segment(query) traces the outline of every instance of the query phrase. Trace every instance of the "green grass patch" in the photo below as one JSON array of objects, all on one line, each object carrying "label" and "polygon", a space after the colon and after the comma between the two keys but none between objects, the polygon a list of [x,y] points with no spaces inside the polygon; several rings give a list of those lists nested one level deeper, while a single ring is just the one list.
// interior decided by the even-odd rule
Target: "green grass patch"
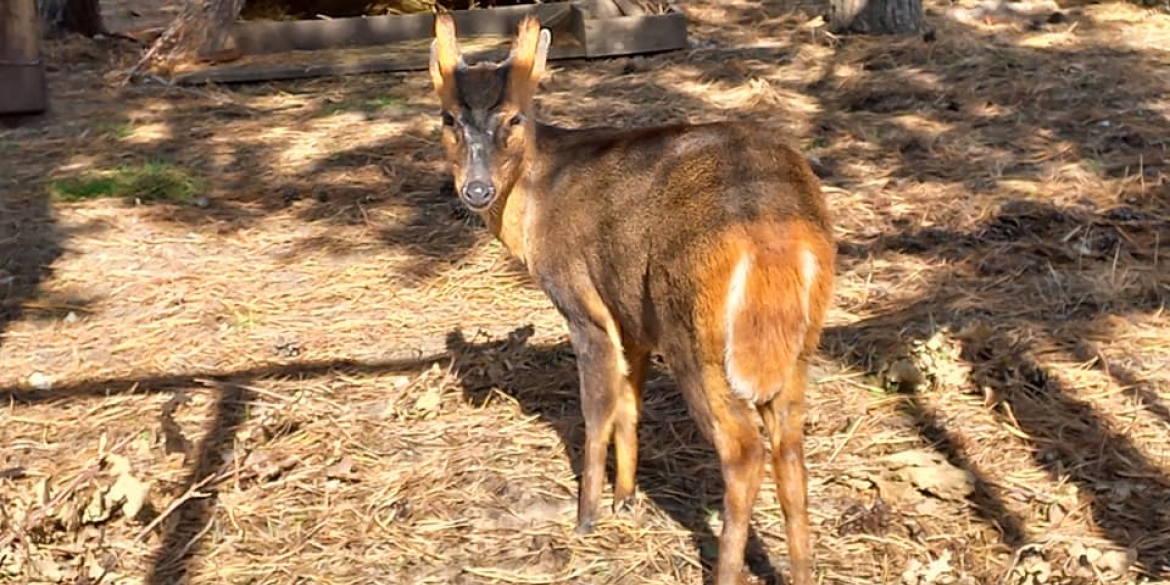
[{"label": "green grass patch", "polygon": [[827,137],[817,137],[806,141],[803,147],[804,151],[811,151],[819,148],[823,148],[829,146],[830,142]]},{"label": "green grass patch", "polygon": [[133,124],[127,120],[121,120],[119,121],[105,121],[95,124],[94,129],[98,134],[118,140],[124,139],[132,134],[134,130]]},{"label": "green grass patch", "polygon": [[388,107],[397,108],[403,106],[403,102],[400,98],[392,96],[384,96],[372,99],[367,102],[369,106],[377,108],[384,108]]},{"label": "green grass patch", "polygon": [[93,199],[112,198],[136,199],[142,201],[165,201],[190,204],[203,189],[201,182],[186,169],[159,162],[149,162],[141,165],[121,166],[111,170],[95,171],[53,182],[49,187],[50,193],[58,200],[69,202],[79,202]]},{"label": "green grass patch", "polygon": [[392,96],[380,96],[380,97],[368,99],[363,101],[355,100],[330,101],[323,104],[321,110],[322,116],[329,116],[341,113],[356,112],[372,113],[387,108],[395,109],[405,107],[405,104],[401,98]]}]

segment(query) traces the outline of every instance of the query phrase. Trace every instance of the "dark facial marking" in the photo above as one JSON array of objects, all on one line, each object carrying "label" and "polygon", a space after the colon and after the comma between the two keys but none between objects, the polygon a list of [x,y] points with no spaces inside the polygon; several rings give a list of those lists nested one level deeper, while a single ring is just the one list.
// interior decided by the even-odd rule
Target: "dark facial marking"
[{"label": "dark facial marking", "polygon": [[496,108],[503,102],[506,96],[509,67],[505,66],[499,67],[485,64],[470,67],[456,72],[456,86],[460,103],[465,109],[473,111],[488,111]]}]

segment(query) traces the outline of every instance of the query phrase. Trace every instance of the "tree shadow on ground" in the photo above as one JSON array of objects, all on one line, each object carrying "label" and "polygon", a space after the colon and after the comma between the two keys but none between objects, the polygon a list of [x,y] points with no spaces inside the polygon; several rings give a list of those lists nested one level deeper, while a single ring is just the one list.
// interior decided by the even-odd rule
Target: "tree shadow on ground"
[{"label": "tree shadow on ground", "polygon": [[[449,362],[447,354],[413,358],[390,359],[376,362],[356,362],[348,360],[309,361],[264,365],[242,370],[202,372],[93,380],[58,386],[48,391],[22,387],[0,388],[0,401],[6,404],[37,404],[139,393],[172,393],[172,405],[181,402],[187,392],[212,389],[214,396],[204,436],[197,445],[183,445],[186,441],[178,431],[172,431],[164,420],[161,428],[169,451],[183,452],[187,472],[178,486],[178,497],[168,519],[157,528],[160,543],[154,553],[145,578],[147,585],[167,585],[185,581],[202,543],[213,526],[221,486],[231,476],[232,462],[225,460],[224,454],[233,450],[239,428],[248,420],[247,408],[258,396],[253,385],[264,380],[292,377],[307,379],[330,376],[344,373],[351,375],[409,374],[420,373],[435,364]],[[161,511],[153,509],[143,514],[156,515]]]},{"label": "tree shadow on ground", "polygon": [[240,384],[216,384],[217,394],[206,433],[194,450],[188,473],[180,484],[180,494],[193,494],[178,506],[163,532],[161,541],[148,568],[145,580],[146,585],[160,585],[184,582],[188,579],[187,574],[203,537],[209,532],[214,521],[219,489],[215,478],[220,475],[223,464],[223,453],[234,446],[237,430],[245,419],[245,408],[255,394]]},{"label": "tree shadow on ground", "polygon": [[[1035,48],[1023,45],[1026,33],[992,33],[940,19],[937,43],[890,43],[882,45],[846,38],[820,79],[806,88],[823,107],[813,122],[821,145],[815,148],[827,184],[866,191],[866,199],[834,195],[843,225],[839,273],[861,275],[879,262],[885,272],[850,310],[867,316],[852,324],[827,328],[822,346],[831,360],[876,374],[940,331],[959,337],[962,358],[972,369],[969,384],[995,397],[989,409],[999,420],[1024,432],[1034,462],[1058,481],[1068,476],[1086,496],[1094,525],[1117,546],[1133,548],[1148,572],[1162,572],[1170,547],[1170,519],[1148,512],[1170,503],[1170,482],[1142,450],[1045,362],[1053,358],[1093,365],[1163,423],[1170,411],[1149,382],[1106,358],[1090,339],[1111,340],[1110,318],[1157,314],[1170,300],[1158,247],[1170,237],[1170,183],[1164,154],[1170,123],[1154,104],[1168,90],[1161,77],[1133,73],[1158,68],[1157,55],[1088,41],[1076,46]],[[977,477],[972,509],[1014,549],[1038,538],[1006,504],[1010,494],[975,465],[952,416],[917,392],[908,392],[901,409],[936,450]],[[1072,16],[1088,32],[1098,25],[1088,16]]]},{"label": "tree shadow on ground", "polygon": [[[1166,559],[1170,553],[1170,517],[1149,512],[1170,506],[1170,478],[1115,424],[1108,422],[1088,400],[1076,396],[1062,375],[1037,357],[1046,352],[1084,363],[1094,356],[1091,339],[1110,339],[1109,317],[1154,313],[1170,303],[1165,278],[1151,273],[1125,287],[1109,286],[1107,255],[1143,258],[1153,253],[1133,242],[1170,238],[1170,215],[1156,215],[1124,206],[1098,213],[1062,209],[1047,203],[1019,201],[1003,205],[998,213],[969,233],[934,229],[885,234],[867,243],[845,242],[841,249],[848,260],[863,261],[894,254],[951,260],[951,268],[930,274],[924,295],[897,301],[874,317],[826,330],[824,348],[830,358],[867,371],[881,371],[886,364],[909,354],[909,347],[940,332],[955,336],[961,348],[959,357],[971,366],[968,392],[986,394],[991,413],[1006,426],[1017,426],[1025,436],[1033,461],[1056,481],[1068,477],[1084,495],[1095,526],[1117,546],[1133,549],[1147,572],[1157,574],[1167,570]],[[918,384],[906,384],[903,412],[913,419],[921,435],[953,463],[981,478],[971,504],[978,515],[1002,532],[1005,543],[1016,546],[1034,542],[1039,535],[1025,531],[1023,520],[1005,510],[1003,490],[982,480],[983,474],[969,460],[957,429],[947,423],[946,407],[930,407]],[[1098,358],[1097,366],[1150,413],[1165,423],[1167,406],[1147,382],[1121,367]],[[1053,254],[1052,244],[1078,226],[1111,245],[1083,255]],[[1064,303],[1043,303],[1028,297],[1055,286],[1067,289]],[[1148,221],[1117,223],[1115,217],[1147,217]]]},{"label": "tree shadow on ground", "polygon": [[[51,276],[53,262],[63,253],[67,234],[56,222],[46,200],[38,197],[26,197],[4,194],[0,196],[0,345],[2,345],[10,323],[26,318],[44,318],[65,317],[69,312],[84,313],[88,301],[83,298],[44,298],[39,289],[42,282]],[[35,301],[38,306],[29,306]]]}]

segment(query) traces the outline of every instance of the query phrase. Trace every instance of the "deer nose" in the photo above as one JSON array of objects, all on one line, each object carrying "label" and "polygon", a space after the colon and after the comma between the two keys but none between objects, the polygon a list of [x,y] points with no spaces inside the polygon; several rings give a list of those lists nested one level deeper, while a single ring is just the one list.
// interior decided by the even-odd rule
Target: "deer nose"
[{"label": "deer nose", "polygon": [[468,203],[474,207],[484,207],[491,202],[495,194],[494,188],[490,183],[483,181],[471,181],[464,186],[463,193],[464,198]]}]

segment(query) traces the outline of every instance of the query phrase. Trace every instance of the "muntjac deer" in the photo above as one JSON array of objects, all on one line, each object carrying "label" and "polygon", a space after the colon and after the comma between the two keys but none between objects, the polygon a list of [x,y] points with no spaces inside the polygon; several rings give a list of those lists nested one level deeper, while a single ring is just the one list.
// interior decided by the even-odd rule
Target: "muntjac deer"
[{"label": "muntjac deer", "polygon": [[819,181],[801,155],[755,124],[717,123],[636,129],[568,129],[540,123],[533,117],[533,96],[544,73],[551,37],[531,15],[522,21],[509,57],[501,63],[465,63],[451,16],[438,14],[429,70],[441,107],[441,139],[461,202],[481,217],[495,236],[525,265],[567,323],[577,361],[586,438],[578,504],[577,533],[589,533],[598,515],[609,443],[615,444],[614,508],[623,508],[634,492],[641,394],[651,352],[661,353],[699,426],[718,451],[725,485],[724,517],[715,576],[716,585],[739,583],[751,513],[762,479],[765,448],[751,411],[759,412],[770,440],[778,495],[784,515],[794,585],[813,584],[802,433],[808,360],[817,348],[833,286],[836,249]]}]

